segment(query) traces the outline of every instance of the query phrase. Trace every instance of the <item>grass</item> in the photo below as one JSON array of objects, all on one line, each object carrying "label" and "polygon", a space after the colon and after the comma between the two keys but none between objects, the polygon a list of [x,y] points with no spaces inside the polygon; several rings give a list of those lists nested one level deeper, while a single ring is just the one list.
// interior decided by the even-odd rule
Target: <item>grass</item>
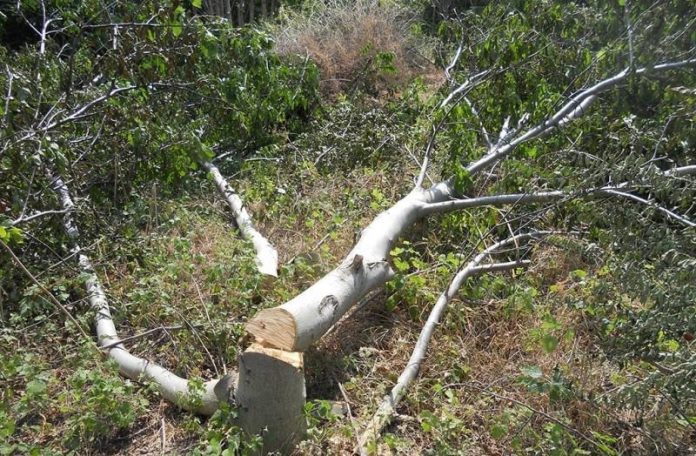
[{"label": "grass", "polygon": [[[129,342],[128,348],[185,376],[208,378],[236,365],[236,356],[243,347],[243,323],[260,309],[283,303],[332,269],[349,249],[362,226],[408,191],[419,165],[400,147],[414,139],[406,122],[379,106],[366,106],[363,113],[338,106],[332,114],[335,128],[315,127],[284,150],[266,149],[258,160],[236,164],[240,174],[235,180],[259,228],[281,252],[280,277],[275,281],[257,274],[250,245],[239,239],[210,181],[196,179],[183,197],[134,205],[114,232],[99,238],[90,251],[107,291],[122,338],[164,326],[169,327]],[[579,240],[540,244],[533,253],[530,271],[484,276],[467,284],[437,330],[419,378],[398,410],[399,415],[374,450],[381,454],[650,454],[657,448],[665,454],[686,451],[690,428],[667,418],[669,405],[661,404],[642,416],[610,399],[634,373],[648,368],[639,362],[622,368],[611,362],[602,349],[596,315],[577,303],[588,302],[592,279],[606,273],[603,260]],[[2,400],[0,433],[9,438],[1,452],[38,450],[45,453],[114,454],[152,453],[217,454],[221,439],[235,442],[238,436],[222,415],[207,421],[179,411],[146,386],[125,381],[86,346],[75,341],[76,333],[38,297],[27,293],[24,312],[1,331]],[[404,367],[429,309],[461,260],[455,255],[474,214],[433,218],[412,229],[391,253],[401,277],[366,301],[306,355],[310,436],[297,451],[302,454],[350,454],[356,443],[356,427],[369,417]],[[79,313],[85,310],[80,284],[69,267],[42,279],[47,287]],[[334,411],[333,403],[348,401],[354,420]],[[361,137],[366,124],[372,124],[381,137]],[[336,146],[328,152],[320,146],[328,142]]]},{"label": "grass", "polygon": [[286,10],[282,23],[271,28],[278,51],[281,55],[306,57],[317,63],[321,71],[321,88],[324,95],[332,96],[357,90],[366,90],[375,94],[398,90],[416,75],[430,75],[434,73],[432,64],[423,56],[429,53],[423,51],[432,45],[424,34],[413,34],[419,23],[414,12],[395,3],[384,4],[375,0],[360,0],[354,1],[330,0],[307,3],[302,12]]}]

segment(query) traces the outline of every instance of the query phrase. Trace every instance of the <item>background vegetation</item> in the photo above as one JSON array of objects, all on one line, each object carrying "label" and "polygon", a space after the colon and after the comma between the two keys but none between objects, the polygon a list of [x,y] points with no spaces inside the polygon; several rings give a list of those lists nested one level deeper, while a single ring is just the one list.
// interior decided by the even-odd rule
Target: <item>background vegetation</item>
[{"label": "background vegetation", "polygon": [[[695,57],[694,1],[515,1],[499,5],[492,2],[306,1],[266,22],[235,28],[223,20],[203,15],[201,2],[119,2],[25,1],[0,8],[0,87],[5,96],[0,106],[0,238],[37,279],[32,281],[3,248],[0,258],[0,454],[129,454],[136,451],[230,455],[249,446],[222,410],[208,421],[177,411],[147,385],[124,381],[48,298],[45,289],[67,307],[89,333],[91,318],[58,213],[13,226],[13,219],[58,207],[43,173],[47,166],[61,171],[77,197],[78,219],[123,336],[137,335],[128,348],[185,376],[204,378],[231,368],[244,344],[242,324],[259,310],[285,302],[337,265],[364,225],[410,190],[433,125],[443,125],[434,137],[433,176],[458,176],[461,190],[474,196],[485,187],[502,192],[584,188],[633,179],[669,207],[694,217],[694,179],[659,180],[660,171],[673,163],[695,164],[696,79],[692,68],[650,80],[636,76],[595,103],[590,114],[556,134],[520,147],[512,158],[478,181],[467,180],[462,166],[486,152],[480,127],[495,135],[508,115],[514,125],[526,111],[536,123],[576,91],[623,69]],[[398,277],[368,299],[307,355],[309,439],[297,450],[303,454],[350,453],[355,445],[356,423],[369,415],[403,368],[432,303],[464,260],[484,241],[525,226],[574,232],[534,246],[530,270],[484,276],[467,284],[439,328],[420,377],[376,451],[413,454],[691,454],[695,444],[696,231],[664,220],[656,211],[609,199],[546,206],[464,211],[422,221],[390,252]],[[255,271],[251,246],[239,240],[212,185],[196,163],[213,158],[240,193],[259,228],[281,252],[280,278],[272,282]],[[485,69],[492,73],[445,116],[436,107],[457,83]],[[448,81],[443,72],[459,47],[462,54]]]}]

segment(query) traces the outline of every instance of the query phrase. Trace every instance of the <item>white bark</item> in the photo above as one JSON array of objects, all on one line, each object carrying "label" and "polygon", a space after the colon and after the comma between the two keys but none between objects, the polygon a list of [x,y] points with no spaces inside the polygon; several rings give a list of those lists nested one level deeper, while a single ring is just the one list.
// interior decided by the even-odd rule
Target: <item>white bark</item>
[{"label": "white bark", "polygon": [[493,206],[513,204],[522,204],[541,203],[557,201],[564,198],[572,197],[571,193],[560,191],[549,191],[547,192],[526,193],[512,194],[507,194],[469,198],[454,199],[446,201],[428,204],[425,211],[429,214],[450,212],[454,210],[458,210],[484,206]]},{"label": "white bark", "polygon": [[31,215],[20,217],[10,222],[10,225],[13,226],[24,223],[26,223],[32,220],[46,216],[50,215],[65,214],[66,210],[48,210],[44,211],[38,212]]},{"label": "white bark", "polygon": [[627,182],[614,186],[608,186],[576,192],[553,191],[518,194],[507,194],[469,198],[455,199],[448,201],[428,204],[425,210],[427,214],[449,212],[455,210],[486,206],[544,203],[578,198],[592,199],[604,197],[618,197],[630,200],[653,208],[664,215],[690,227],[695,227],[696,223],[684,216],[666,208],[651,200],[646,199],[630,193],[630,188]]},{"label": "white bark", "polygon": [[696,165],[688,165],[685,166],[674,168],[664,172],[665,175],[669,176],[680,177],[693,174],[696,174]]},{"label": "white bark", "polygon": [[358,441],[362,453],[366,453],[365,448],[372,442],[376,441],[382,430],[391,420],[395,412],[397,405],[404,396],[407,389],[417,376],[433,333],[448,305],[455,296],[466,279],[478,273],[496,271],[526,266],[527,262],[511,262],[482,265],[480,263],[497,250],[530,238],[550,234],[547,232],[532,233],[517,235],[495,244],[484,250],[456,274],[445,292],[441,294],[433,308],[422,330],[406,367],[399,377],[396,384],[380,404],[376,412],[366,426]]},{"label": "white bark", "polygon": [[115,360],[122,375],[135,381],[148,380],[156,384],[163,397],[187,410],[210,416],[218,407],[219,399],[215,392],[216,380],[205,382],[202,391],[196,391],[187,380],[178,376],[161,366],[132,354],[121,344],[112,319],[107,299],[100,281],[93,268],[88,256],[79,247],[79,232],[73,216],[75,207],[65,183],[59,176],[51,177],[53,188],[59,198],[64,214],[64,228],[73,243],[73,252],[77,254],[80,272],[86,276],[85,284],[90,306],[95,313],[95,322],[98,345],[105,348],[111,358]]},{"label": "white bark", "polygon": [[245,208],[241,199],[224,178],[217,167],[209,162],[202,162],[201,166],[210,173],[218,189],[225,199],[230,208],[236,224],[244,238],[252,242],[256,252],[256,265],[261,273],[277,277],[278,271],[278,254],[276,250],[266,238],[254,228],[251,218]]},{"label": "white bark", "polygon": [[[583,115],[598,95],[625,81],[630,74],[648,74],[695,65],[696,59],[688,59],[682,61],[665,63],[649,67],[640,68],[633,71],[626,69],[613,76],[603,80],[571,97],[569,101],[551,116],[539,124],[527,130],[524,134],[511,138],[506,144],[498,145],[490,149],[488,153],[466,167],[469,173],[474,174],[493,165],[511,153],[521,143],[547,135],[558,126],[562,126]],[[455,91],[446,99],[448,100],[454,95]]]},{"label": "white bark", "polygon": [[445,184],[440,184],[426,190],[418,187],[385,212],[379,214],[369,226],[363,230],[359,241],[340,265],[298,296],[279,307],[263,310],[247,323],[246,329],[259,343],[289,351],[304,351],[315,342],[353,306],[365,293],[385,283],[393,277],[394,273],[388,261],[390,251],[394,241],[417,220],[427,214],[428,203],[445,201],[451,197]]},{"label": "white bark", "polygon": [[622,197],[654,208],[669,217],[689,226],[694,226],[694,222],[653,202],[629,193],[627,185],[609,186],[574,193],[562,191],[552,191],[523,194],[508,194],[462,199],[451,199],[448,184],[441,183],[428,190],[417,188],[387,211],[380,214],[363,232],[359,241],[340,266],[332,271],[295,298],[280,306],[260,311],[247,325],[246,329],[259,343],[289,351],[304,351],[315,342],[353,306],[365,293],[385,283],[393,277],[394,273],[387,259],[393,242],[418,219],[431,214],[491,205],[543,203],[576,198]]}]

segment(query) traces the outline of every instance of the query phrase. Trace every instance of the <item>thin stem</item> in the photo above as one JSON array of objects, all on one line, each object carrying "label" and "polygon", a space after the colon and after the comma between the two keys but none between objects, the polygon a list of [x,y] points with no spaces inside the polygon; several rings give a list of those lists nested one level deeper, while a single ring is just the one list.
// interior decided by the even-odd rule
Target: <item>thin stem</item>
[{"label": "thin stem", "polygon": [[91,338],[76,319],[71,314],[65,306],[47,289],[41,284],[38,280],[25,266],[12,250],[4,241],[0,240],[0,244],[9,254],[17,265],[23,272],[49,299],[52,303],[56,305],[65,316],[76,326],[80,333],[84,336],[85,340],[91,340]]}]

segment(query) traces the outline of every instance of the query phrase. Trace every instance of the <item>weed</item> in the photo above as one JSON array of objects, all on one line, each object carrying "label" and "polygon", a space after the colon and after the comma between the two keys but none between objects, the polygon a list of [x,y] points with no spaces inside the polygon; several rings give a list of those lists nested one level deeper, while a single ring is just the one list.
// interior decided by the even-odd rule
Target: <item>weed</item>
[{"label": "weed", "polygon": [[302,13],[287,11],[282,25],[272,30],[278,51],[282,54],[307,56],[317,63],[322,73],[321,88],[325,94],[334,94],[359,88],[374,93],[387,89],[394,90],[416,75],[430,71],[430,65],[420,52],[426,47],[424,37],[416,37],[412,31],[416,14],[392,3],[385,7],[376,0],[326,0],[310,2]]}]

